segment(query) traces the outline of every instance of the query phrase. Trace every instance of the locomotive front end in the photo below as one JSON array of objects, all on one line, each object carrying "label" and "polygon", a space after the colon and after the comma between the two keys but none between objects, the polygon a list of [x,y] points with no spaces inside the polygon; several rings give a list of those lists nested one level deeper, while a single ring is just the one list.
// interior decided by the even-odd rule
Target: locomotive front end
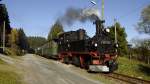
[{"label": "locomotive front end", "polygon": [[112,72],[118,68],[118,65],[116,61],[117,57],[117,53],[116,50],[117,48],[115,43],[110,36],[110,29],[106,28],[104,28],[103,23],[104,21],[97,20],[95,23],[96,25],[96,34],[90,41],[90,45],[91,45],[90,49],[92,57],[91,64],[89,67],[90,72],[91,71],[100,72]]}]

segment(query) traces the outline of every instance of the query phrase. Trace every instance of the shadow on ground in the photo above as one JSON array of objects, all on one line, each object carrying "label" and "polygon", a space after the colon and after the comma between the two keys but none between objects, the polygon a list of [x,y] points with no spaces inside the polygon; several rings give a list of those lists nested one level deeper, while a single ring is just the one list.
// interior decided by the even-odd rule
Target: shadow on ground
[{"label": "shadow on ground", "polygon": [[150,76],[150,66],[146,66],[139,64],[139,70],[145,74],[145,75]]}]

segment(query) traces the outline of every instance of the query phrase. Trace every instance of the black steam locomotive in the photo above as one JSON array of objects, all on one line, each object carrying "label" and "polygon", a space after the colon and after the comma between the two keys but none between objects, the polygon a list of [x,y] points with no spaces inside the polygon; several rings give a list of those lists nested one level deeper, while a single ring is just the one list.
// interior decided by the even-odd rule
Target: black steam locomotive
[{"label": "black steam locomotive", "polygon": [[117,53],[114,51],[118,48],[117,47],[115,43],[109,36],[110,30],[106,28],[105,29],[103,25],[104,21],[98,20],[97,19],[94,23],[96,26],[96,34],[91,38],[88,36],[87,35],[85,30],[84,29],[80,29],[76,31],[72,31],[66,32],[59,34],[58,38],[54,40],[57,42],[58,46],[58,55],[61,62],[67,63],[71,63],[77,66],[88,69],[89,71],[102,72],[111,72],[117,69],[118,65],[116,62],[117,57]]}]

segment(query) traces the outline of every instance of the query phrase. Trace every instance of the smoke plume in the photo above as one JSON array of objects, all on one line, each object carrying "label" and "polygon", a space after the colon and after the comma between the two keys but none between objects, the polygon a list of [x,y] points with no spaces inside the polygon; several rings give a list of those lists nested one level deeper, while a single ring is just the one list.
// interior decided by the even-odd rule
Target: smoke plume
[{"label": "smoke plume", "polygon": [[76,21],[84,22],[90,20],[88,21],[92,21],[92,22],[98,19],[99,19],[100,14],[99,13],[98,9],[96,8],[92,8],[82,9],[68,8],[64,15],[59,18],[58,21],[62,23],[63,24],[71,25]]}]

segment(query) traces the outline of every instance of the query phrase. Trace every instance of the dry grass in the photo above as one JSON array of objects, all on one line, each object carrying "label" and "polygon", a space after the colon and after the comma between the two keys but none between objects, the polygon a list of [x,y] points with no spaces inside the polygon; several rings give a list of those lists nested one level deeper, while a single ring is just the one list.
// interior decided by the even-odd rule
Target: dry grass
[{"label": "dry grass", "polygon": [[0,84],[22,84],[20,80],[21,80],[19,76],[17,76],[19,75],[15,73],[16,71],[17,70],[13,67],[9,65],[1,60],[0,61]]}]

